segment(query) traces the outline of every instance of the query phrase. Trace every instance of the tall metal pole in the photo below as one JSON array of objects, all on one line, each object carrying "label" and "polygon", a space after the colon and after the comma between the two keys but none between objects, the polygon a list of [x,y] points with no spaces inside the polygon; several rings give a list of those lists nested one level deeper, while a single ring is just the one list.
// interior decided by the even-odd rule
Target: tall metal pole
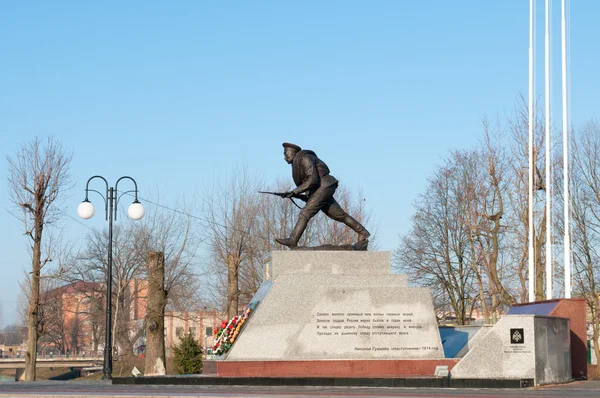
[{"label": "tall metal pole", "polygon": [[113,205],[114,199],[114,190],[111,186],[107,199],[109,202],[109,216],[108,214],[109,224],[108,263],[107,276],[106,320],[106,325],[104,353],[103,379],[112,379],[112,372],[113,368],[112,363],[112,306],[111,302],[112,296],[112,260],[113,232],[113,219],[114,209]]},{"label": "tall metal pole", "polygon": [[533,153],[534,145],[533,137],[534,125],[534,44],[535,0],[530,0],[530,19],[529,42],[529,87],[528,110],[528,124],[529,146],[528,166],[529,171],[528,196],[528,275],[528,280],[529,302],[535,301],[534,249],[533,209],[534,177],[534,151]]},{"label": "tall metal pole", "polygon": [[90,202],[88,196],[90,191],[89,186],[90,182],[95,178],[99,178],[104,181],[106,188],[106,194],[104,197],[99,191],[93,191],[101,195],[104,200],[106,218],[109,222],[109,231],[107,252],[108,254],[108,260],[106,278],[106,306],[105,339],[104,352],[103,379],[111,379],[113,367],[112,362],[112,281],[113,259],[112,251],[113,247],[113,223],[117,218],[118,192],[118,184],[123,179],[128,179],[132,181],[134,185],[135,199],[128,211],[129,217],[135,220],[141,219],[145,213],[143,207],[138,200],[138,190],[136,181],[132,178],[128,176],[124,176],[118,179],[114,187],[110,187],[106,179],[98,174],[88,179],[85,190],[86,195],[84,200],[78,207],[77,212],[81,218],[88,219],[94,216],[94,207]]},{"label": "tall metal pole", "polygon": [[550,55],[551,51],[550,44],[551,0],[545,0],[545,136],[546,156],[545,167],[546,181],[545,185],[546,189],[546,281],[546,299],[552,299],[552,231],[552,183],[551,160],[551,81]]},{"label": "tall metal pole", "polygon": [[571,248],[570,237],[569,218],[570,214],[569,209],[570,202],[569,189],[569,167],[568,144],[568,118],[567,73],[566,18],[566,0],[561,0],[561,47],[562,69],[562,94],[563,148],[563,168],[564,212],[564,262],[565,298],[571,298]]}]

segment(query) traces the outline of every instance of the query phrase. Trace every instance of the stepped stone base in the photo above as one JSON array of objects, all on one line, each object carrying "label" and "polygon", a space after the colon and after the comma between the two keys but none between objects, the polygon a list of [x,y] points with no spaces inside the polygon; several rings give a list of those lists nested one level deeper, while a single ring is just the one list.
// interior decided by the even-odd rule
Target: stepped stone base
[{"label": "stepped stone base", "polygon": [[272,286],[253,314],[227,356],[226,361],[273,361],[406,359],[443,359],[444,355],[429,290],[425,288],[408,288],[406,275],[395,275],[390,273],[390,252],[352,252],[286,251],[273,253],[268,279]]}]

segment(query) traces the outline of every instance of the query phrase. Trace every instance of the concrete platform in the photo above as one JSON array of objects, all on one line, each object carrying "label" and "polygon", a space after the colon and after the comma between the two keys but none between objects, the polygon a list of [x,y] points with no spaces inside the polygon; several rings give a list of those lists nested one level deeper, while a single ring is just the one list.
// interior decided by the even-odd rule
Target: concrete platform
[{"label": "concrete platform", "polygon": [[344,387],[385,387],[408,388],[498,388],[504,389],[525,388],[533,386],[533,379],[458,379],[425,377],[395,378],[373,378],[325,377],[220,377],[183,375],[180,376],[119,377],[112,380],[113,385],[192,385],[205,386],[209,385],[216,386],[295,386]]}]

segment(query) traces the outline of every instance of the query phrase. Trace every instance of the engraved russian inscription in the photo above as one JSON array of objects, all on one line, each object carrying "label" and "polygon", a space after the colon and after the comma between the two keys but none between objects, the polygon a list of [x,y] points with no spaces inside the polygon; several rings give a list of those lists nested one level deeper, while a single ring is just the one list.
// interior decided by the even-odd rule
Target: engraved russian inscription
[{"label": "engraved russian inscription", "polygon": [[316,337],[323,338],[349,338],[348,343],[354,343],[353,351],[439,351],[439,347],[431,346],[421,346],[403,345],[404,340],[410,341],[414,343],[415,339],[409,336],[413,333],[419,333],[424,327],[413,312],[341,312],[319,311],[316,315],[315,323],[316,327]]}]

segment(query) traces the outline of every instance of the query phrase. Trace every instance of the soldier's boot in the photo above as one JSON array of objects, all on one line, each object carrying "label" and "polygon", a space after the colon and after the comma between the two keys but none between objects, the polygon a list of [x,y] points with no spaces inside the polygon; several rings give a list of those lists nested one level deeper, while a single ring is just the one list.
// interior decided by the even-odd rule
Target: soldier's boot
[{"label": "soldier's boot", "polygon": [[370,237],[370,233],[369,232],[362,224],[355,219],[349,215],[346,215],[343,220],[344,223],[358,234],[358,242],[365,241]]},{"label": "soldier's boot", "polygon": [[300,217],[292,232],[291,233],[289,238],[277,238],[276,240],[279,244],[293,248],[297,246],[299,240],[307,226],[308,221],[302,217]]}]

